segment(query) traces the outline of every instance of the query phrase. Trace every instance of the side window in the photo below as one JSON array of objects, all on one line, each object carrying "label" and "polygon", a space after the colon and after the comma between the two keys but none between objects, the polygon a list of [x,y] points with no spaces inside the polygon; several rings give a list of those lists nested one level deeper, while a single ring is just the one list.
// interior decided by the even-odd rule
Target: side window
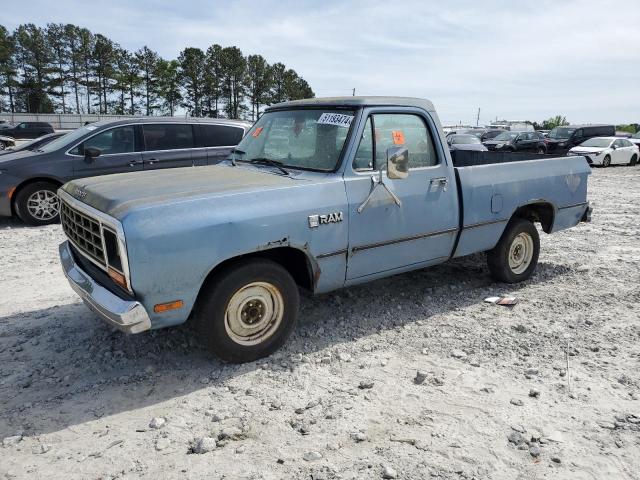
[{"label": "side window", "polygon": [[[353,168],[357,171],[378,169],[385,164],[387,148],[395,146],[406,146],[409,151],[409,168],[416,168],[436,165],[438,161],[432,139],[425,123],[418,115],[410,114],[373,114],[373,124],[370,117],[367,121],[360,144],[355,156]],[[375,160],[373,156],[373,141],[375,141]]]},{"label": "side window", "polygon": [[220,125],[203,124],[198,126],[200,134],[200,138],[198,144],[201,147],[211,147],[234,146],[238,144],[242,138],[244,133],[243,128]]},{"label": "side window", "polygon": [[583,136],[583,130],[581,129],[579,129],[575,131],[574,135],[573,135],[575,139],[581,139]]},{"label": "side window", "polygon": [[99,149],[102,155],[128,153],[135,151],[135,141],[134,126],[124,126],[106,130],[97,134],[90,138],[69,152],[74,155],[84,155],[85,149],[90,147]]},{"label": "side window", "polygon": [[144,124],[143,128],[146,151],[183,149],[194,147],[193,129],[191,125],[187,124]]},{"label": "side window", "polygon": [[28,128],[28,124],[26,123],[21,123],[16,126],[16,129],[24,129]]}]

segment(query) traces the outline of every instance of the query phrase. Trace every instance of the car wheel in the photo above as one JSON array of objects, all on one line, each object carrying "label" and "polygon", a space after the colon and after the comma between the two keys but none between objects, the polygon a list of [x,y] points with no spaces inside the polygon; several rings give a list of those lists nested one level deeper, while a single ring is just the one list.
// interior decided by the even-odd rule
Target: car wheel
[{"label": "car wheel", "polygon": [[24,223],[35,226],[51,224],[59,221],[60,202],[57,193],[58,186],[49,182],[35,182],[24,187],[17,193],[15,201],[15,209],[18,216]]},{"label": "car wheel", "polygon": [[4,142],[0,142],[0,151],[4,150],[8,147],[7,146]]},{"label": "car wheel", "polygon": [[194,318],[197,327],[209,349],[222,360],[234,363],[250,362],[269,355],[282,346],[295,327],[299,302],[298,287],[289,272],[277,263],[267,259],[247,259],[235,263],[218,273],[204,285],[196,306]]},{"label": "car wheel", "polygon": [[633,154],[630,160],[629,166],[635,166],[637,163],[638,158],[636,154]]},{"label": "car wheel", "polygon": [[540,247],[539,234],[532,222],[522,219],[512,219],[509,223],[497,245],[487,253],[487,260],[490,273],[495,280],[507,283],[517,283],[528,279],[534,273],[538,260]]},{"label": "car wheel", "polygon": [[546,154],[546,150],[542,147],[540,147],[537,149],[537,153],[540,154]]},{"label": "car wheel", "polygon": [[609,167],[611,164],[611,159],[610,155],[606,155],[603,160],[602,166],[605,167]]}]

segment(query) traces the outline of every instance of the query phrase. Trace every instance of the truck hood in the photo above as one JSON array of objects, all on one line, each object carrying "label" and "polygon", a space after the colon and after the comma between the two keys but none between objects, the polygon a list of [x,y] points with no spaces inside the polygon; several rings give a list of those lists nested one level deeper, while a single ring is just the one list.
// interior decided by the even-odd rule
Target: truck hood
[{"label": "truck hood", "polygon": [[123,217],[131,210],[197,198],[209,198],[219,196],[281,188],[297,185],[309,180],[293,171],[291,176],[275,174],[268,168],[243,166],[217,165],[216,166],[190,167],[127,173],[78,179],[66,183],[61,189],[80,201],[102,212],[119,219]]}]

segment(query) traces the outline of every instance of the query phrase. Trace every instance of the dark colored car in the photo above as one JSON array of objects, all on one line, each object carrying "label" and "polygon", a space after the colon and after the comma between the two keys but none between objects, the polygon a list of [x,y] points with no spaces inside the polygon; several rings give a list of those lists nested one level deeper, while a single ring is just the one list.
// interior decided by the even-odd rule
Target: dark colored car
[{"label": "dark colored car", "polygon": [[491,140],[483,142],[489,151],[514,152],[533,152],[541,154],[547,153],[544,139],[541,135],[534,131],[521,132],[515,131],[503,131]]},{"label": "dark colored car", "polygon": [[[54,140],[63,136],[69,132],[55,132],[24,143],[18,146],[9,146],[4,149],[0,149],[0,155],[8,154],[26,150],[31,151],[36,151],[41,147]],[[0,142],[4,141],[3,140],[2,136],[0,136]],[[15,142],[12,144],[15,145]]]},{"label": "dark colored car", "polygon": [[588,139],[595,137],[608,137],[615,136],[616,130],[614,125],[571,125],[558,127],[551,130],[545,140],[548,153],[566,153],[572,148],[581,144]]},{"label": "dark colored car", "polygon": [[8,128],[2,130],[2,135],[9,136],[19,139],[34,139],[54,132],[53,128],[49,123],[43,122],[22,122],[12,127]]},{"label": "dark colored car", "polygon": [[640,131],[628,138],[629,141],[640,147]]},{"label": "dark colored car", "polygon": [[168,117],[155,119],[132,119],[94,123],[80,128],[33,151],[21,151],[0,156],[0,216],[11,216],[15,214],[27,224],[40,225],[57,222],[59,215],[58,187],[70,180],[85,177],[145,170],[216,164],[227,157],[251,125],[247,122],[218,119],[181,119]]},{"label": "dark colored car", "polygon": [[478,136],[470,134],[455,134],[447,136],[447,143],[449,147],[450,151],[463,150],[483,151],[487,151],[487,148],[483,145]]}]

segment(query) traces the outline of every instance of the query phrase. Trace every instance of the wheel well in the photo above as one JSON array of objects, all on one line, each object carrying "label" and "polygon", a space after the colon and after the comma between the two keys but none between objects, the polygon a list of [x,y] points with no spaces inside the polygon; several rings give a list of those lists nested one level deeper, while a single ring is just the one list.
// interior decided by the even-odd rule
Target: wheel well
[{"label": "wheel well", "polygon": [[553,226],[554,218],[554,210],[552,205],[545,202],[530,204],[520,207],[514,212],[513,217],[522,218],[534,222],[538,222],[541,224],[542,228],[545,233],[550,233]]},{"label": "wheel well", "polygon": [[314,289],[314,278],[313,269],[309,259],[305,253],[297,248],[289,247],[278,247],[238,256],[224,261],[211,270],[203,283],[204,286],[215,274],[241,260],[252,258],[269,259],[279,264],[289,272],[298,286],[311,291]]},{"label": "wheel well", "polygon": [[35,177],[25,181],[17,186],[12,196],[11,201],[12,214],[16,215],[15,214],[15,201],[17,197],[21,190],[23,190],[27,186],[34,183],[41,182],[50,182],[60,188],[64,183],[49,177]]}]

